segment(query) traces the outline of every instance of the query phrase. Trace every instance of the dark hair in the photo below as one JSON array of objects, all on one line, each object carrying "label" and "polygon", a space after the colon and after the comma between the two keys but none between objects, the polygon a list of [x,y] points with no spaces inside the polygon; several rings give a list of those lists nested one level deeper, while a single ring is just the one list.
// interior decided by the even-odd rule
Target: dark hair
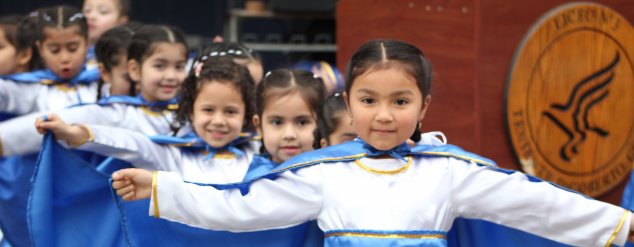
[{"label": "dark hair", "polygon": [[144,25],[137,29],[131,39],[127,52],[128,60],[134,60],[141,65],[145,59],[153,53],[157,43],[165,42],[170,43],[181,44],[185,47],[185,51],[187,51],[187,46],[184,35],[180,30],[174,27],[162,25]]},{"label": "dark hair", "polygon": [[210,57],[194,62],[195,67],[184,81],[180,90],[180,102],[172,129],[174,133],[183,126],[190,122],[194,104],[202,85],[213,82],[227,84],[234,86],[240,93],[245,106],[245,115],[243,131],[253,131],[253,127],[250,120],[254,113],[254,107],[253,102],[255,82],[254,82],[245,66],[235,63],[231,58],[225,57]]},{"label": "dark hair", "polygon": [[44,34],[44,29],[47,27],[53,27],[68,28],[74,25],[78,25],[80,31],[80,35],[86,39],[88,38],[88,30],[87,21],[85,17],[82,12],[78,9],[71,6],[63,5],[49,8],[45,8],[40,11],[34,12],[39,19],[38,24],[38,30],[36,40],[41,42],[46,38]]},{"label": "dark hair", "polygon": [[[265,107],[272,99],[277,99],[296,92],[299,92],[301,96],[314,113],[318,114],[321,103],[325,97],[325,87],[322,79],[315,76],[312,72],[301,70],[278,69],[267,73],[261,83],[257,85],[256,94],[257,115],[261,118]],[[267,153],[263,144],[260,151],[262,153]]]},{"label": "dark hair", "polygon": [[314,139],[313,148],[317,149],[322,148],[320,141],[322,138],[326,138],[330,142],[328,138],[337,128],[342,122],[342,115],[337,113],[346,111],[346,104],[341,93],[334,93],[326,98],[319,110],[317,114],[317,128],[314,132]]},{"label": "dark hair", "polygon": [[181,43],[187,50],[187,46],[184,35],[180,30],[174,27],[162,25],[145,25],[136,30],[128,47],[128,60],[134,59],[140,64],[153,53],[156,43],[164,42],[171,43]]},{"label": "dark hair", "polygon": [[[102,63],[106,71],[111,71],[113,67],[118,66],[122,55],[127,57],[126,53],[132,37],[134,33],[134,30],[126,25],[122,25],[110,29],[103,34],[97,41],[95,45],[95,54],[98,62]],[[97,91],[97,101],[101,98],[102,88],[104,83],[103,79],[100,78]],[[129,95],[135,95],[135,87],[133,82],[130,85]]]},{"label": "dark hair", "polygon": [[[198,61],[204,58],[206,59],[210,57],[229,57],[235,59],[241,59],[254,60],[259,61],[260,59],[259,55],[252,50],[241,43],[237,42],[212,42],[204,45],[200,48],[193,61]],[[194,69],[190,68],[190,72]]]},{"label": "dark hair", "polygon": [[299,92],[309,106],[315,113],[317,112],[325,94],[325,88],[321,78],[315,77],[313,73],[303,70],[277,69],[266,74],[265,78],[263,79],[262,83],[258,84],[256,91],[256,98],[257,112],[258,116],[262,116],[263,111],[266,105],[271,99],[278,98],[288,95],[295,92]]},{"label": "dark hair", "polygon": [[[345,92],[349,95],[350,91],[355,79],[360,75],[374,69],[381,69],[399,65],[411,76],[415,79],[424,101],[425,97],[430,94],[431,84],[432,66],[421,51],[413,45],[397,40],[373,40],[362,45],[353,55],[347,67]],[[421,132],[417,127],[411,138],[416,142],[420,139]]]},{"label": "dark hair", "polygon": [[36,64],[39,64],[39,56],[34,46],[35,44],[35,37],[36,23],[28,17],[17,15],[9,15],[0,18],[0,28],[4,31],[7,41],[13,46],[14,46],[17,52],[24,52],[31,48],[31,59],[28,65],[28,70],[33,70],[37,68]]},{"label": "dark hair", "polygon": [[118,0],[120,12],[119,11],[120,16],[130,16],[131,12],[131,1],[129,0]]}]

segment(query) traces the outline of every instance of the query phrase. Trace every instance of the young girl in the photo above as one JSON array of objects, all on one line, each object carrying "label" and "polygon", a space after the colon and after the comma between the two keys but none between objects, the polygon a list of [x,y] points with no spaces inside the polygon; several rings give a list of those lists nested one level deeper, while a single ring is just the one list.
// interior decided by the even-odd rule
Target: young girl
[{"label": "young girl", "polygon": [[83,12],[87,19],[88,29],[88,38],[89,44],[88,51],[86,55],[86,65],[91,68],[97,65],[98,61],[97,60],[95,48],[96,43],[104,33],[115,26],[124,24],[128,22],[131,6],[130,0],[85,0],[83,6]]},{"label": "young girl", "polygon": [[318,113],[317,124],[318,128],[314,131],[314,148],[317,149],[346,142],[355,139],[357,135],[352,127],[351,123],[343,96],[341,93],[334,93],[327,98],[322,105],[321,109]]},{"label": "young girl", "polygon": [[134,32],[133,28],[123,25],[111,29],[105,32],[99,39],[95,45],[95,52],[101,77],[98,86],[98,91],[97,100],[103,97],[107,97],[113,95],[136,95],[135,86],[130,82],[127,67],[127,50]]},{"label": "young girl", "polygon": [[[184,67],[186,62],[186,53],[187,49],[184,36],[181,32],[172,27],[148,25],[141,28],[132,36],[128,50],[129,58],[128,63],[130,77],[138,83],[140,93],[136,96],[120,96],[105,98],[99,101],[99,104],[91,104],[54,111],[62,120],[71,123],[91,123],[119,127],[142,133],[146,135],[169,135],[172,131],[173,111],[176,107],[176,102],[177,89],[181,84],[185,77]],[[32,124],[44,113],[36,113],[17,118],[0,124],[0,157],[4,156],[28,154],[38,152],[43,138],[35,131]],[[122,27],[122,32],[128,32]]]},{"label": "young girl", "polygon": [[82,13],[72,7],[60,6],[58,7],[48,8],[37,14],[39,20],[36,41],[36,46],[47,70],[11,75],[0,81],[0,112],[22,115],[28,113],[60,109],[76,104],[93,103],[96,97],[96,88],[99,75],[98,70],[85,70],[83,65],[87,47],[87,25]]},{"label": "young girl", "polygon": [[140,169],[121,170],[113,174],[113,186],[124,199],[131,200],[151,197],[150,215],[208,228],[238,231],[256,230],[295,225],[310,219],[317,219],[321,228],[326,234],[326,246],[446,246],[446,233],[456,217],[479,218],[509,226],[572,245],[590,246],[623,245],[631,228],[632,216],[630,212],[619,207],[591,199],[523,174],[477,163],[481,161],[449,149],[450,145],[435,147],[422,145],[411,148],[405,143],[424,116],[430,102],[431,66],[416,47],[399,41],[377,40],[365,44],[352,56],[347,74],[346,101],[349,106],[354,128],[359,136],[355,141],[300,155],[289,160],[269,178],[251,182],[249,194],[242,196],[233,189],[218,190],[213,187],[186,183],[177,174],[166,172],[151,172]]},{"label": "young girl", "polygon": [[191,126],[192,132],[185,135],[188,145],[194,147],[182,149],[174,146],[155,144],[145,135],[121,129],[98,125],[67,125],[53,114],[47,121],[39,121],[35,124],[39,131],[50,130],[55,134],[56,138],[80,149],[125,160],[136,166],[160,170],[176,171],[192,181],[218,181],[222,183],[241,181],[256,150],[256,144],[249,141],[242,132],[251,130],[250,122],[244,120],[254,112],[251,99],[254,92],[254,83],[245,67],[236,64],[226,58],[210,58],[198,64],[182,85],[182,97],[175,121],[186,129]]},{"label": "young girl", "polygon": [[32,47],[33,43],[33,32],[20,27],[23,27],[26,21],[24,17],[17,15],[13,15],[0,18],[0,76],[30,71],[33,67],[31,61],[33,51]]},{"label": "young girl", "polygon": [[98,40],[105,32],[114,27],[128,22],[131,8],[131,2],[128,0],[85,0],[83,4],[83,12],[87,19],[88,25],[88,36],[89,44],[95,45]]},{"label": "young girl", "polygon": [[262,155],[256,157],[256,162],[252,163],[244,180],[248,180],[267,173],[289,158],[308,151],[313,150],[312,144],[314,140],[313,133],[317,128],[316,119],[319,106],[324,97],[325,88],[321,79],[317,78],[309,71],[280,69],[268,73],[262,83],[258,85],[256,95],[257,115],[253,116],[253,123],[263,140]]}]

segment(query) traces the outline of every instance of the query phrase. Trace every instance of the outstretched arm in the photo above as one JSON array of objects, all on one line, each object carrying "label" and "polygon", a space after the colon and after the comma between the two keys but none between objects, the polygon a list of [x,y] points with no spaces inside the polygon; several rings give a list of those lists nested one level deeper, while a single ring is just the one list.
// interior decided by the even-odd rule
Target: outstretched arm
[{"label": "outstretched arm", "polygon": [[250,185],[248,194],[244,195],[237,189],[218,190],[211,186],[184,182],[178,174],[167,172],[153,172],[137,169],[124,169],[113,174],[113,187],[124,200],[135,200],[147,198],[151,198],[150,209],[150,215],[199,227],[216,230],[225,230],[239,232],[264,230],[290,227],[317,218],[321,210],[323,200],[322,195],[322,177],[320,167],[315,166],[293,171],[286,171],[274,180],[264,179],[257,180]]}]

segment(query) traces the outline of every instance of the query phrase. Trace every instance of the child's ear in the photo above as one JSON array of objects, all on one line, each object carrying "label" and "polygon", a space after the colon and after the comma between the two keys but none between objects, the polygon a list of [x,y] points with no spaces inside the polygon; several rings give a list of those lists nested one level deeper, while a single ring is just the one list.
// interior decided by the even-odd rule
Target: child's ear
[{"label": "child's ear", "polygon": [[140,64],[134,59],[132,59],[128,61],[127,66],[129,76],[133,81],[138,82],[140,81]]},{"label": "child's ear", "polygon": [[21,66],[28,66],[29,63],[32,57],[33,52],[32,48],[28,48],[23,51],[19,52],[18,57],[18,64]]},{"label": "child's ear", "polygon": [[42,45],[40,41],[38,40],[39,41],[35,41],[35,46],[37,49],[40,55],[43,54]]},{"label": "child's ear", "polygon": [[427,110],[430,104],[432,97],[431,99],[431,95],[427,95],[424,100],[423,105],[421,109],[421,111],[419,115],[419,122],[421,122],[425,116]]},{"label": "child's ear", "polygon": [[349,117],[352,118],[350,105],[349,102],[348,94],[345,92],[344,91],[342,95],[344,100],[344,101],[346,105],[347,112]]},{"label": "child's ear", "polygon": [[100,62],[99,64],[98,62],[98,67],[102,80],[107,83],[111,83],[112,81],[112,77],[111,73],[108,72],[105,68],[104,64]]},{"label": "child's ear", "polygon": [[329,146],[327,140],[325,138],[321,138],[320,141],[320,146],[321,148],[325,148],[325,147]]},{"label": "child's ear", "polygon": [[254,116],[253,114],[252,121],[253,125],[256,129],[257,132],[259,136],[262,136],[262,129],[260,120],[258,115],[256,113]]},{"label": "child's ear", "polygon": [[129,17],[127,16],[120,16],[118,20],[118,24],[121,25],[125,24],[129,22]]}]

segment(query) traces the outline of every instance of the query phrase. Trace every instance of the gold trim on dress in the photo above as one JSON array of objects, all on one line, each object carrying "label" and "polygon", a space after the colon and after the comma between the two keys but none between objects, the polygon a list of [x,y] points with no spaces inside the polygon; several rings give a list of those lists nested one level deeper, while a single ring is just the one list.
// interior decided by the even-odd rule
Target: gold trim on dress
[{"label": "gold trim on dress", "polygon": [[618,233],[619,233],[628,215],[629,211],[625,210],[616,228],[610,237],[605,245],[607,247],[611,246]]},{"label": "gold trim on dress", "polygon": [[490,163],[486,161],[481,160],[468,157],[464,156],[457,155],[449,152],[433,152],[425,151],[423,152],[418,152],[419,154],[438,155],[448,156],[455,157],[465,160],[485,165],[494,166],[496,165]]},{"label": "gold trim on dress", "polygon": [[65,92],[74,92],[76,91],[76,87],[69,85],[71,84],[65,83],[61,83],[63,84],[54,84],[55,88],[60,91]]},{"label": "gold trim on dress", "polygon": [[4,157],[3,150],[3,145],[1,137],[0,139],[0,157]]},{"label": "gold trim on dress", "polygon": [[223,159],[227,160],[234,159],[236,158],[236,154],[226,151],[221,152],[215,153],[213,158],[216,159]]},{"label": "gold trim on dress", "polygon": [[441,234],[394,234],[390,233],[386,234],[376,233],[369,233],[347,232],[338,232],[334,233],[329,233],[325,234],[325,238],[332,237],[337,237],[341,236],[346,237],[355,237],[378,238],[382,238],[401,239],[405,238],[406,239],[423,239],[432,238],[445,239],[446,237],[445,235]]},{"label": "gold trim on dress", "polygon": [[153,171],[152,174],[152,192],[153,202],[154,212],[153,216],[156,218],[159,218],[160,216],[158,201],[158,196],[157,198],[158,192],[157,185],[158,171]]},{"label": "gold trim on dress", "polygon": [[355,160],[355,162],[358,166],[367,171],[371,173],[377,174],[388,175],[392,175],[397,174],[403,172],[409,168],[413,162],[413,160],[412,156],[408,156],[408,160],[406,164],[403,166],[397,169],[393,170],[380,170],[369,167],[361,163],[360,159]]},{"label": "gold trim on dress", "polygon": [[77,126],[84,129],[88,134],[88,138],[76,143],[68,143],[69,146],[74,147],[78,147],[90,141],[90,142],[94,141],[94,136],[90,128],[89,129],[86,125],[80,124],[71,124]]},{"label": "gold trim on dress", "polygon": [[141,111],[147,115],[154,117],[158,117],[163,116],[163,112],[165,111],[159,111],[161,112],[154,111],[149,108],[145,106],[140,107]]}]

